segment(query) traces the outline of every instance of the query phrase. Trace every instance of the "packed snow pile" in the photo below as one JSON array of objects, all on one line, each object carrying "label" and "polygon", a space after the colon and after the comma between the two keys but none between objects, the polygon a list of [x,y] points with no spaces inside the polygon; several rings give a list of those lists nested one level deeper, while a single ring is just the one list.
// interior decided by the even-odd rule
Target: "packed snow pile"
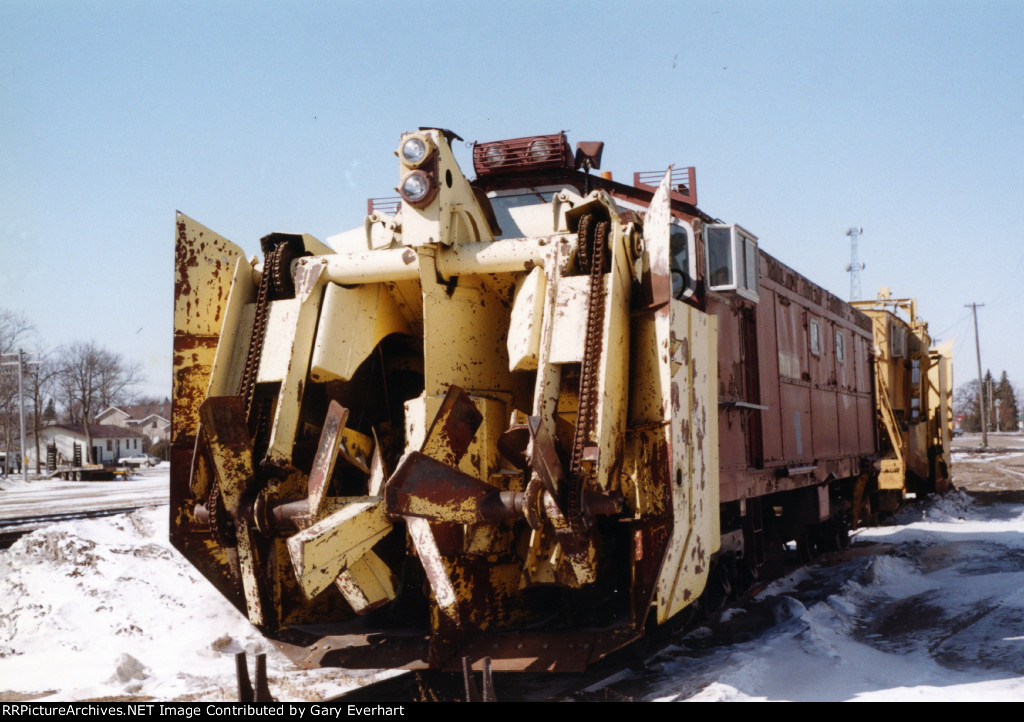
[{"label": "packed snow pile", "polygon": [[6,476],[0,476],[0,491],[31,488],[29,486],[31,482],[27,482],[19,475],[10,475]]},{"label": "packed snow pile", "polygon": [[247,651],[251,670],[255,653],[267,652],[271,692],[281,700],[319,700],[367,680],[357,675],[346,680],[338,670],[299,672],[169,546],[166,506],[108,518],[54,524],[31,533],[0,554],[0,699],[58,701],[109,699],[156,699],[162,701],[208,701],[237,700],[234,653]]}]

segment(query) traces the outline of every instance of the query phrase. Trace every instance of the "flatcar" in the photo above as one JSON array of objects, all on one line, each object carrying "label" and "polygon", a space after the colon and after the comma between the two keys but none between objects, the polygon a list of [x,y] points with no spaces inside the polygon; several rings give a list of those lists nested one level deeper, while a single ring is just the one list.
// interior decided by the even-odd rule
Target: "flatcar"
[{"label": "flatcar", "polygon": [[564,133],[473,144],[474,179],[467,179],[453,155],[451,130],[428,128],[404,133],[397,151],[400,198],[371,200],[362,225],[322,242],[305,233],[272,233],[261,239],[262,261],[181,213],[177,217],[171,491],[171,541],[192,564],[300,666],[459,669],[464,657],[477,667],[488,657],[495,670],[576,671],[698,607],[709,605],[789,552],[805,556],[843,544],[849,527],[913,491],[941,488],[948,476],[949,356],[929,349],[925,325],[911,313],[903,355],[881,354],[875,326],[900,329],[899,305],[879,306],[885,324],[824,290],[760,249],[755,235],[738,224],[722,222],[698,209],[694,168],[636,174],[631,185],[599,173],[603,143],[580,143],[573,152]]}]

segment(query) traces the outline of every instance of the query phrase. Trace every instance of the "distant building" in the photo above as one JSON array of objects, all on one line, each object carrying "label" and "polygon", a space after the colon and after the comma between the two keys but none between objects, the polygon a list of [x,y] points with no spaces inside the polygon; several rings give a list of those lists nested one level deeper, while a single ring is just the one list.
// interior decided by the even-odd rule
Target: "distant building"
[{"label": "distant building", "polygon": [[116,406],[109,407],[96,416],[97,423],[135,429],[143,433],[147,439],[146,451],[152,445],[162,441],[168,441],[170,433],[170,402],[165,403]]},{"label": "distant building", "polygon": [[[115,464],[119,458],[143,453],[148,440],[145,434],[134,428],[105,424],[91,424],[89,428],[93,452],[93,462],[103,464]],[[44,455],[42,462],[45,466],[47,446],[56,446],[57,464],[87,463],[88,440],[83,425],[57,424],[40,430],[40,453]],[[30,466],[35,467],[35,450],[34,445],[27,450]]]}]

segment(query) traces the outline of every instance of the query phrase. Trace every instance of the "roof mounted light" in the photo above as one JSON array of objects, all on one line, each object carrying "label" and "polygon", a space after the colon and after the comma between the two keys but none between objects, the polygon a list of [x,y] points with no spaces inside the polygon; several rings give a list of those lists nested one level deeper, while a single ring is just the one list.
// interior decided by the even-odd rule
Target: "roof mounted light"
[{"label": "roof mounted light", "polygon": [[502,166],[506,162],[507,154],[504,148],[501,144],[496,143],[488,146],[483,154],[484,164],[489,168],[496,168]]},{"label": "roof mounted light", "polygon": [[521,138],[485,143],[474,143],[473,150],[474,170],[478,176],[546,169],[574,168],[573,156],[564,132],[554,134]]},{"label": "roof mounted light", "polygon": [[543,138],[534,141],[529,144],[527,154],[531,161],[540,163],[548,160],[557,154],[556,146],[549,139]]}]

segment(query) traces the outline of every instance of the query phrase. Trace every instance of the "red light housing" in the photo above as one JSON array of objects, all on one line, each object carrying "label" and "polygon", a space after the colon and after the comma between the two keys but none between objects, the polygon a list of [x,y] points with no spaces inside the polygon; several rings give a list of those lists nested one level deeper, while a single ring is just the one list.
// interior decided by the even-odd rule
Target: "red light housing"
[{"label": "red light housing", "polygon": [[564,132],[555,134],[534,136],[484,143],[473,143],[473,164],[477,176],[555,168],[575,168],[574,158]]}]

